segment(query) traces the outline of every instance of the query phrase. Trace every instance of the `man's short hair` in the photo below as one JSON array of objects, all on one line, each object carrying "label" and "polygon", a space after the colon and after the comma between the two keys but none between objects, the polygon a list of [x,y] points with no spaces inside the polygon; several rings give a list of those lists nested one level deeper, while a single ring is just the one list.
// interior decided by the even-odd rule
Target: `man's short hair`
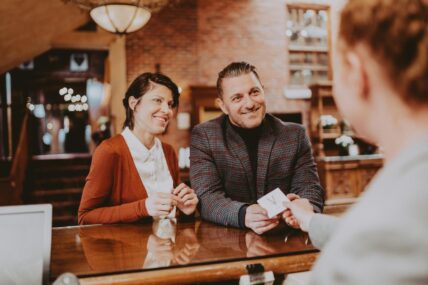
[{"label": "man's short hair", "polygon": [[260,79],[256,71],[256,67],[246,62],[233,62],[228,65],[221,71],[219,72],[216,86],[217,88],[217,95],[221,98],[223,94],[222,83],[224,78],[236,77],[245,74],[253,73],[259,81],[261,83]]}]

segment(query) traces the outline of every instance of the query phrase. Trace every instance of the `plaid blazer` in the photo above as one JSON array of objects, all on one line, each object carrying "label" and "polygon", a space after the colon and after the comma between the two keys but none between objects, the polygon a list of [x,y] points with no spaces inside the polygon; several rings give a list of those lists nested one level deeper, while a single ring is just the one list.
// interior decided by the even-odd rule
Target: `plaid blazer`
[{"label": "plaid blazer", "polygon": [[238,213],[242,206],[256,203],[257,199],[278,187],[285,193],[295,193],[311,202],[316,212],[321,212],[324,201],[324,192],[320,184],[314,160],[310,143],[303,126],[292,123],[285,123],[271,115],[267,114],[263,122],[264,126],[258,147],[257,177],[253,177],[250,160],[245,143],[240,136],[232,127],[227,116],[223,115],[217,118],[195,126],[192,131],[190,149],[190,179],[192,187],[196,192],[200,201],[199,207],[202,218],[222,225],[239,227]]}]

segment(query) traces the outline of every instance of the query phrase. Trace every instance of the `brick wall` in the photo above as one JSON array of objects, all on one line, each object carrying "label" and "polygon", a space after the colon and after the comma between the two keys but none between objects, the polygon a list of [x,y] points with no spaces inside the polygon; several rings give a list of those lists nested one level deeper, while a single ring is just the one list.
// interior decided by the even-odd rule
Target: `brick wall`
[{"label": "brick wall", "polygon": [[[197,47],[196,43],[197,39],[197,0],[186,0],[173,7],[163,10],[156,14],[154,14],[146,26],[137,32],[128,36],[126,44],[127,70],[128,86],[133,79],[141,73],[147,71],[154,72],[158,63],[161,71],[172,78],[181,88],[185,89],[185,87],[195,83],[198,69]],[[162,140],[171,144],[177,149],[189,145],[189,131],[178,130],[174,120],[169,126],[167,131]],[[190,103],[188,98],[181,97],[179,111],[190,112]]]},{"label": "brick wall", "polygon": [[[141,30],[128,36],[126,46],[128,83],[140,73],[146,71],[155,71],[155,64],[160,64],[160,70],[171,77],[184,89],[190,85],[215,85],[217,74],[223,67],[232,61],[245,60],[255,65],[266,88],[268,111],[277,113],[300,112],[307,113],[310,103],[299,100],[287,100],[283,95],[283,88],[287,85],[288,75],[287,43],[285,34],[286,18],[286,0],[235,0],[231,1],[207,0],[182,0],[178,5],[162,10],[159,14],[154,14],[148,24]],[[175,122],[172,122],[169,129],[162,139],[172,144],[177,148],[181,146],[187,146],[189,142],[189,131],[177,130]],[[189,98],[184,95],[180,102],[180,111],[191,111]]]},{"label": "brick wall", "polygon": [[[214,84],[216,80],[218,71],[232,61],[247,61],[256,66],[266,89],[267,97],[271,99],[280,95],[283,87],[286,83],[287,69],[285,26],[286,13],[284,1],[255,1],[239,0],[237,1],[200,1],[198,8],[198,27],[199,33],[198,42],[199,70],[198,74],[199,82],[205,84]],[[268,106],[269,104],[272,100],[268,100]]]}]

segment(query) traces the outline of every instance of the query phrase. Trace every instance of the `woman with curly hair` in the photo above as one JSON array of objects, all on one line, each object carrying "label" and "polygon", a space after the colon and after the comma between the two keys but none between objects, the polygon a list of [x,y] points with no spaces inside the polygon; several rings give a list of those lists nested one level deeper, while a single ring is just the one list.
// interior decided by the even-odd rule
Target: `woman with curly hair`
[{"label": "woman with curly hair", "polygon": [[428,0],[349,0],[342,10],[338,40],[338,54],[335,60],[334,94],[337,105],[345,118],[349,120],[359,135],[380,146],[385,154],[385,165],[372,181],[358,201],[340,220],[321,214],[315,214],[301,205],[299,199],[287,204],[290,209],[284,213],[284,218],[308,231],[313,243],[323,250],[312,272],[312,284],[340,285],[353,284],[401,284],[428,284],[428,73]]}]

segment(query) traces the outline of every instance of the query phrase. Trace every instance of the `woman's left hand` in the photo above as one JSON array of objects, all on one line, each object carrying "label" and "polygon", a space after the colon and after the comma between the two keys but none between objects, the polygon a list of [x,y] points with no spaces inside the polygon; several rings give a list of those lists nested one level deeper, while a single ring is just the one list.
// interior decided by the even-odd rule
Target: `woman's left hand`
[{"label": "woman's left hand", "polygon": [[173,191],[173,195],[176,195],[180,200],[180,201],[177,206],[184,214],[188,215],[193,214],[199,201],[193,189],[190,188],[190,187],[183,183],[182,183],[176,187]]}]

